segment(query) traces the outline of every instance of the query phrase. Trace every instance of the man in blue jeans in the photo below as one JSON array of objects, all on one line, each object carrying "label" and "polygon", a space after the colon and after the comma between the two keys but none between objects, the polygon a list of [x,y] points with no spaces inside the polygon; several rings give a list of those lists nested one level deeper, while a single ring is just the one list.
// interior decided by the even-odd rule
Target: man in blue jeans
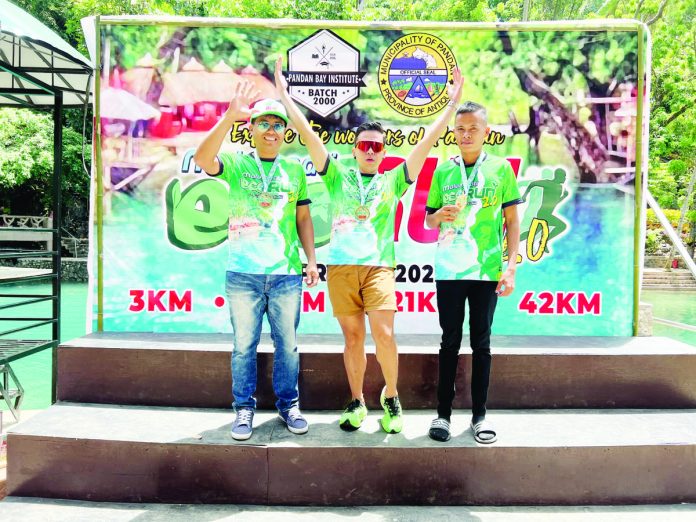
[{"label": "man in blue jeans", "polygon": [[[257,375],[257,351],[264,313],[268,319],[274,346],[273,385],[280,418],[292,433],[300,434],[308,432],[308,425],[299,408],[298,376],[299,372],[299,356],[296,341],[302,290],[302,264],[299,253],[300,242],[307,258],[306,281],[309,287],[316,285],[319,279],[314,252],[314,232],[309,210],[305,173],[299,162],[288,161],[279,155],[288,119],[284,106],[276,100],[263,99],[250,106],[258,94],[250,83],[243,81],[238,84],[228,110],[199,146],[194,157],[195,162],[209,174],[225,181],[229,186],[229,254],[226,277],[226,291],[234,334],[234,349],[232,355],[232,370],[234,405],[236,416],[232,429],[232,438],[245,441],[252,435]],[[218,153],[222,144],[235,122],[249,119],[255,150],[249,154]]]}]

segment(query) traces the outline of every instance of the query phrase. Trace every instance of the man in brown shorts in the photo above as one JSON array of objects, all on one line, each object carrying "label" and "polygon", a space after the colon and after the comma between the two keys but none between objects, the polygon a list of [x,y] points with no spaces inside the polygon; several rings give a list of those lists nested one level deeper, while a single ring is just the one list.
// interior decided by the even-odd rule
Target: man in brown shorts
[{"label": "man in brown shorts", "polygon": [[355,161],[345,165],[331,157],[319,136],[313,132],[307,119],[287,93],[287,83],[282,74],[282,59],[277,59],[275,71],[276,85],[291,120],[305,143],[314,166],[326,185],[332,204],[332,234],[328,255],[328,290],[334,313],[345,337],[344,362],[353,398],[338,421],[342,429],[352,431],[360,427],[367,414],[363,393],[363,385],[366,362],[364,343],[366,335],[364,313],[368,316],[371,334],[376,346],[376,354],[386,384],[379,398],[385,414],[379,422],[386,433],[399,433],[403,425],[402,411],[397,391],[398,355],[394,334],[394,317],[396,310],[395,280],[394,229],[398,202],[410,184],[415,181],[431,148],[446,129],[447,123],[453,116],[462,91],[461,71],[454,69],[454,82],[447,87],[450,101],[403,163],[391,170],[380,174],[378,168],[385,156],[384,130],[378,122],[363,123],[356,130],[355,145],[352,152]]}]

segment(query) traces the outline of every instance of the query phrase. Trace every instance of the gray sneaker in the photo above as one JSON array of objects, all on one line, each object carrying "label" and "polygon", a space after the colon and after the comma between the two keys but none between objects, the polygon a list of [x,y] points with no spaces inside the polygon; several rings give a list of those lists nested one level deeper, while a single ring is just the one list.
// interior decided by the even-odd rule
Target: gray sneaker
[{"label": "gray sneaker", "polygon": [[249,408],[241,408],[236,411],[236,417],[232,427],[231,434],[232,438],[236,440],[246,440],[250,438],[252,434],[253,424],[254,410]]},{"label": "gray sneaker", "polygon": [[295,434],[303,434],[308,432],[308,423],[301,413],[301,412],[298,406],[293,406],[288,410],[283,412],[279,412],[279,417],[286,426],[289,431]]}]

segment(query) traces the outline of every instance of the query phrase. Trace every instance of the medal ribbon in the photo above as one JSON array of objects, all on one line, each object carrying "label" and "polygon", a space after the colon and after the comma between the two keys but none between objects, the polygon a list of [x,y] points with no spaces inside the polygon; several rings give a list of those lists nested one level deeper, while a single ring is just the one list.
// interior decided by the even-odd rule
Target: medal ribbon
[{"label": "medal ribbon", "polygon": [[486,157],[486,153],[482,152],[479,156],[473,167],[471,174],[468,178],[466,172],[466,168],[465,163],[462,157],[460,155],[460,169],[463,187],[465,196],[468,198],[468,193],[472,182],[476,179],[480,166]]},{"label": "medal ribbon", "polygon": [[279,163],[280,156],[276,156],[272,166],[267,177],[265,171],[261,162],[257,154],[253,153],[253,156],[256,162],[258,170],[262,180],[263,186],[263,192],[268,192],[269,184],[273,181],[276,169],[278,169],[280,164]]},{"label": "medal ribbon", "polygon": [[362,176],[359,172],[353,171],[355,175],[357,180],[360,197],[360,202],[361,206],[365,206],[367,197],[368,196],[376,181],[379,174],[375,174],[366,188],[365,188],[363,183]]}]

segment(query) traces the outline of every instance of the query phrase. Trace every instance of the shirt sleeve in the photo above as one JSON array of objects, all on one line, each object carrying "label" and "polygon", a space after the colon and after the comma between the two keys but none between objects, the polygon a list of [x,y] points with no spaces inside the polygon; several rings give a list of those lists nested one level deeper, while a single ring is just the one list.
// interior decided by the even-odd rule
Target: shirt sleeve
[{"label": "shirt sleeve", "polygon": [[442,207],[442,194],[440,189],[439,178],[439,169],[436,169],[433,175],[426,203],[426,213],[432,213],[438,210]]},{"label": "shirt sleeve", "polygon": [[308,197],[306,174],[303,168],[300,165],[298,169],[299,173],[299,185],[297,203],[298,206],[306,205],[312,202]]},{"label": "shirt sleeve", "polygon": [[503,178],[502,208],[522,203],[523,199],[521,198],[516,178],[511,165],[506,160],[506,165]]},{"label": "shirt sleeve", "polygon": [[389,170],[389,175],[394,176],[394,192],[400,199],[403,195],[411,184],[411,182],[408,177],[406,162],[404,161],[396,167],[390,171]]},{"label": "shirt sleeve", "polygon": [[322,171],[317,171],[321,178],[324,182],[327,188],[331,189],[336,180],[339,175],[339,167],[336,160],[329,155]]},{"label": "shirt sleeve", "polygon": [[217,174],[208,173],[208,175],[216,177],[225,181],[229,184],[236,169],[238,159],[238,155],[225,152],[223,152],[218,155],[218,161],[221,168]]}]

